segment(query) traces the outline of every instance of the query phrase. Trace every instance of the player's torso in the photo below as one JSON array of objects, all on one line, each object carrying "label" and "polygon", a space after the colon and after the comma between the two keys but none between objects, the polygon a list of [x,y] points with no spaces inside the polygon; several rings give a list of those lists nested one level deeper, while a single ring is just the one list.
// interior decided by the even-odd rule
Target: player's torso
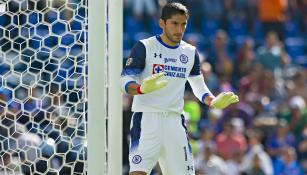
[{"label": "player's torso", "polygon": [[178,85],[177,86],[181,83],[185,83],[187,78],[189,75],[193,66],[195,57],[195,50],[185,46],[187,44],[182,44],[178,47],[174,49],[175,48],[169,48],[161,44],[154,36],[150,38],[142,41],[144,43],[146,50],[146,61],[145,68],[143,71],[143,78],[147,77],[153,74],[161,72],[165,72],[165,77],[170,83],[174,83]]},{"label": "player's torso", "polygon": [[145,46],[146,50],[146,54],[145,67],[140,76],[141,81],[145,78],[150,76],[153,74],[161,72],[165,72],[165,76],[162,78],[168,81],[167,86],[161,89],[148,94],[143,95],[134,97],[134,101],[133,110],[143,112],[145,111],[150,112],[167,111],[171,111],[181,113],[182,111],[184,102],[183,99],[185,87],[185,84],[193,66],[195,57],[195,49],[189,45],[185,43],[180,44],[178,48],[173,49],[167,47],[159,42],[155,37],[151,37],[151,38],[141,41]]}]

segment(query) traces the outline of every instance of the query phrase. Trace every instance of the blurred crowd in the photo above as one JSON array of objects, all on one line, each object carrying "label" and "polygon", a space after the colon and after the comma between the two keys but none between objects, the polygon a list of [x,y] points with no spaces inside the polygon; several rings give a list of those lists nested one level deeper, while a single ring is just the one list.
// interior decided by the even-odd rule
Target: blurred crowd
[{"label": "blurred crowd", "polygon": [[[184,40],[197,47],[201,55],[201,71],[209,88],[215,95],[223,91],[235,91],[239,96],[240,102],[224,110],[210,109],[195,98],[188,84],[186,86],[184,111],[195,160],[195,168],[198,174],[225,175],[302,175],[307,173],[307,58],[307,0],[185,0],[179,0],[189,8],[191,15],[185,34]],[[159,9],[168,1],[164,0],[125,0],[124,13],[124,52],[125,60],[129,55],[129,51],[136,41],[162,32],[158,27]],[[124,168],[128,171],[129,129],[130,124],[132,96],[124,95],[123,111],[124,117]],[[159,167],[152,174],[159,174]]]}]

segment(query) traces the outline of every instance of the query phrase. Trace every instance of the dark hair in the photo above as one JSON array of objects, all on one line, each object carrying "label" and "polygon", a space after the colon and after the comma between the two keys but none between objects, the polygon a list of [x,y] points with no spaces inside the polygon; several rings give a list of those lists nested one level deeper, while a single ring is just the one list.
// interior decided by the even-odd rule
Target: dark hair
[{"label": "dark hair", "polygon": [[176,2],[172,2],[167,4],[162,8],[161,20],[162,19],[165,21],[175,15],[180,14],[184,15],[188,18],[189,17],[189,13],[187,8],[183,4]]}]

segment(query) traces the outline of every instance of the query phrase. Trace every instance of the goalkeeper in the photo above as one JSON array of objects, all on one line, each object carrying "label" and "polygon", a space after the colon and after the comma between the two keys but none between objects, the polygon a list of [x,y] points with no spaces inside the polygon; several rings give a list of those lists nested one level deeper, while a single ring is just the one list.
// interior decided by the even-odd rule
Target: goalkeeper
[{"label": "goalkeeper", "polygon": [[123,91],[134,96],[132,111],[134,112],[131,124],[131,138],[129,158],[130,164],[130,175],[144,175],[149,174],[158,161],[164,175],[194,175],[195,173],[192,152],[186,133],[184,122],[184,116],[182,115],[184,100],[185,82],[189,82],[196,97],[202,102],[208,105],[212,108],[222,109],[231,104],[239,101],[237,96],[231,92],[224,92],[215,97],[208,89],[200,72],[199,56],[195,47],[181,40],[182,39],[186,26],[188,18],[188,11],[186,7],[179,3],[169,3],[163,7],[159,24],[163,31],[161,35],[154,36],[137,42],[133,48],[122,72],[121,82]]}]

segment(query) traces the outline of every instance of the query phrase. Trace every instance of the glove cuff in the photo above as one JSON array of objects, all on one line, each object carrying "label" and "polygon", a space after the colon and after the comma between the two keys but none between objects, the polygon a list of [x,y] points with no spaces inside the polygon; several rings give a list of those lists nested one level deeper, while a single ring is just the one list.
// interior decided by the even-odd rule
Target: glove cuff
[{"label": "glove cuff", "polygon": [[138,85],[137,90],[138,95],[139,94],[143,94],[143,92],[141,90],[141,85]]}]

